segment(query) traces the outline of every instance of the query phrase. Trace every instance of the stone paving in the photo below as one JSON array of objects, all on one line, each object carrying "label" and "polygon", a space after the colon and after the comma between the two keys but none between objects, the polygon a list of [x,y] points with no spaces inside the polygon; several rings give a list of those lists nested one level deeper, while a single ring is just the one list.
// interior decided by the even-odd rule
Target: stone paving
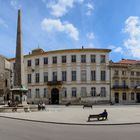
[{"label": "stone paving", "polygon": [[[102,106],[93,106],[93,108],[87,108],[83,109],[82,106],[71,106],[67,107],[59,105],[60,106],[55,106],[48,105],[50,106],[46,106],[46,111],[33,112],[9,113],[0,113],[0,116],[4,116],[18,118],[33,120],[43,121],[52,122],[67,123],[86,124],[112,124],[131,123],[140,123],[140,105],[124,105]],[[104,121],[98,121],[95,119],[93,120],[95,121],[87,122],[89,114],[98,114],[102,112],[103,112],[104,109],[107,109],[108,115],[108,120]]]}]

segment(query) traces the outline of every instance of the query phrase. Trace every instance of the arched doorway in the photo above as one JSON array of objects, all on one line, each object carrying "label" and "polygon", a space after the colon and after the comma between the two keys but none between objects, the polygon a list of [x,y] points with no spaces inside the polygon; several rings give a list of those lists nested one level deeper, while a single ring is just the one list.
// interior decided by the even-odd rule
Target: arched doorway
[{"label": "arched doorway", "polygon": [[10,93],[8,93],[6,99],[7,101],[10,100]]},{"label": "arched doorway", "polygon": [[119,93],[117,92],[115,92],[115,103],[119,103]]},{"label": "arched doorway", "polygon": [[51,92],[51,104],[59,104],[59,90],[57,88],[53,88]]},{"label": "arched doorway", "polygon": [[138,103],[140,103],[140,93],[136,93],[137,104]]}]

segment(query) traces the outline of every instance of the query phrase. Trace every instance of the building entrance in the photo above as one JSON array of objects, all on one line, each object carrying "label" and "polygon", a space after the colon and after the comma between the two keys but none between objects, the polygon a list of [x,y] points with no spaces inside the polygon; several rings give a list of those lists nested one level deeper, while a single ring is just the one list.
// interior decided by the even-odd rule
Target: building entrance
[{"label": "building entrance", "polygon": [[115,94],[115,103],[119,103],[119,93],[117,91]]},{"label": "building entrance", "polygon": [[53,88],[51,92],[51,104],[59,104],[59,90],[57,88]]},{"label": "building entrance", "polygon": [[140,93],[137,93],[136,95],[137,103],[140,103]]},{"label": "building entrance", "polygon": [[10,93],[8,93],[6,97],[7,102],[9,99],[10,101]]}]

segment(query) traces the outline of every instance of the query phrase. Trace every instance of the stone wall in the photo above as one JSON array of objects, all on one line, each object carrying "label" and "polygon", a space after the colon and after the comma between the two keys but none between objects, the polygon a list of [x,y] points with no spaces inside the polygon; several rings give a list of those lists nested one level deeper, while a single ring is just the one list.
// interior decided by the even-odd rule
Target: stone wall
[{"label": "stone wall", "polygon": [[5,100],[8,93],[9,93],[10,85],[10,63],[5,57],[0,55],[0,104],[3,103],[4,103],[4,97],[5,95]]}]

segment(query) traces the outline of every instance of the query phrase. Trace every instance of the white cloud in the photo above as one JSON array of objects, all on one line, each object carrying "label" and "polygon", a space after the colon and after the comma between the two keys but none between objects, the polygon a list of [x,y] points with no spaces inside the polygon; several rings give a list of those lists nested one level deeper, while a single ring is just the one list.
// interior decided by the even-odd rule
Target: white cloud
[{"label": "white cloud", "polygon": [[10,3],[12,7],[16,10],[21,8],[21,5],[17,3],[19,2],[16,0],[11,0]]},{"label": "white cloud", "polygon": [[86,35],[88,39],[92,40],[96,37],[95,36],[93,32],[89,33],[86,34],[88,35]]},{"label": "white cloud", "polygon": [[[56,17],[61,17],[66,14],[69,10],[69,9],[73,8],[74,4],[77,3],[81,3],[79,4],[83,3],[84,0],[53,0],[49,3],[48,4],[47,2],[47,7],[51,9],[51,14]],[[46,3],[46,2],[47,1],[43,0],[44,3]]]},{"label": "white cloud", "polygon": [[94,5],[90,3],[88,3],[86,4],[87,10],[86,15],[90,16],[93,12],[94,8]]},{"label": "white cloud", "polygon": [[0,18],[0,25],[5,26],[3,27],[8,28],[8,26],[2,18]]},{"label": "white cloud", "polygon": [[138,58],[140,58],[140,18],[136,16],[130,16],[130,18],[129,16],[125,22],[125,27],[123,31],[128,34],[128,37],[125,41],[124,39],[124,45],[125,47],[133,57]]},{"label": "white cloud", "polygon": [[112,45],[108,46],[109,47],[107,48],[112,50],[116,48],[116,46]]},{"label": "white cloud", "polygon": [[87,3],[87,5],[86,5],[88,9],[93,10],[94,8],[92,4],[91,3]]},{"label": "white cloud", "polygon": [[73,24],[66,22],[61,22],[60,19],[49,19],[45,18],[42,22],[41,25],[43,30],[46,30],[48,32],[55,32],[55,31],[59,32],[63,32],[65,33],[73,39],[76,40],[80,39],[79,38],[79,33],[77,28],[73,26]]},{"label": "white cloud", "polygon": [[119,53],[123,54],[121,53],[123,53],[123,49],[120,47],[116,47],[114,50],[114,52]]},{"label": "white cloud", "polygon": [[123,54],[123,50],[122,47],[118,47],[113,45],[111,45],[107,48],[110,49],[112,50],[112,52]]}]

